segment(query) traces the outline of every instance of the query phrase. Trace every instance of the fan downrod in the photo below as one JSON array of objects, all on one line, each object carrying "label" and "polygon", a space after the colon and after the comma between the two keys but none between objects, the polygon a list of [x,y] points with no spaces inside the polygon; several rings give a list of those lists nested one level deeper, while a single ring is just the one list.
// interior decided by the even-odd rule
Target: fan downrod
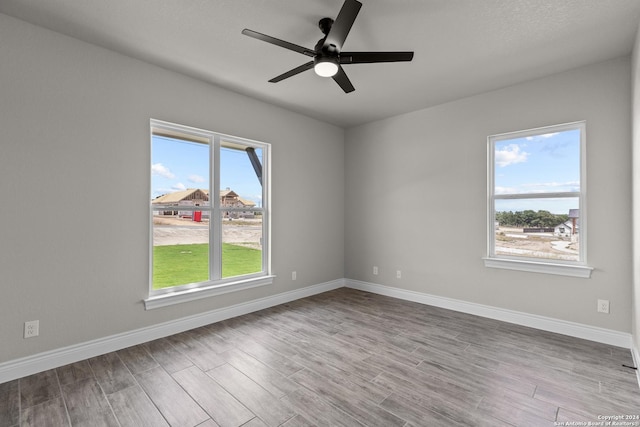
[{"label": "fan downrod", "polygon": [[327,35],[331,29],[334,22],[334,20],[330,18],[326,17],[321,19],[318,23],[318,25],[323,34]]}]

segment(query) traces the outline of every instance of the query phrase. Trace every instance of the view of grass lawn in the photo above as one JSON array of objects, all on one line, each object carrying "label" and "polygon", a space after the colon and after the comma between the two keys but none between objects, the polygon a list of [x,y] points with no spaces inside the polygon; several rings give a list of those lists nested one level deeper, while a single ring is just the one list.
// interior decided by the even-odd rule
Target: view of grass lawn
[{"label": "view of grass lawn", "polygon": [[[207,281],[209,277],[208,266],[208,244],[182,244],[178,245],[153,246],[153,289],[159,289],[184,284]],[[262,255],[260,250],[224,243],[222,244],[222,278],[243,275],[262,271]]]}]

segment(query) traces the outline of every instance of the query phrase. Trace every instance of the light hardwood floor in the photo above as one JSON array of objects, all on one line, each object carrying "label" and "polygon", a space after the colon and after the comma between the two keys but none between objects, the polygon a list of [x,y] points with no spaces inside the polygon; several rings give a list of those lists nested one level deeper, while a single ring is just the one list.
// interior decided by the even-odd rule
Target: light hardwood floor
[{"label": "light hardwood floor", "polygon": [[[348,289],[341,289],[136,346],[0,385],[0,426],[247,426],[453,426],[553,426],[568,422],[599,422],[605,416],[640,416],[640,393],[634,371],[621,365],[633,363],[629,350],[545,332],[455,312]],[[640,419],[620,420],[640,424]]]}]

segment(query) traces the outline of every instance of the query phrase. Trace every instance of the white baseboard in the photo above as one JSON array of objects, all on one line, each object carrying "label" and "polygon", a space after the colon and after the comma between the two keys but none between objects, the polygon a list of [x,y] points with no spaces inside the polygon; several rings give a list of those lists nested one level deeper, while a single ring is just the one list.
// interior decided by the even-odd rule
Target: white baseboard
[{"label": "white baseboard", "polygon": [[346,279],[346,287],[438,307],[466,313],[547,331],[607,344],[630,349],[632,348],[632,334],[557,319],[520,312],[474,303],[412,291],[361,281]]},{"label": "white baseboard", "polygon": [[340,279],[274,295],[180,319],[151,326],[107,337],[10,361],[0,364],[0,384],[9,381],[114,351],[220,321],[325,292],[343,287],[345,283],[344,279]]}]

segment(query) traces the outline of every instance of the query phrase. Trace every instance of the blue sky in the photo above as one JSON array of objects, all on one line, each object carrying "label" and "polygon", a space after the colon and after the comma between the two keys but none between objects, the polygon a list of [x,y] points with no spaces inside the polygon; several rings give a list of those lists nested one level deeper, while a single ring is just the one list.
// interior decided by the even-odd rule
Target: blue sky
[{"label": "blue sky", "polygon": [[[495,194],[517,194],[580,191],[580,129],[504,140],[495,142],[494,160],[495,164]],[[536,210],[546,210],[557,214],[568,213],[569,209],[579,208],[577,198],[564,198],[562,199],[517,199],[496,201],[496,211],[512,210],[519,211],[529,209]]]},{"label": "blue sky", "polygon": [[[165,194],[190,188],[209,189],[209,145],[157,136],[153,136],[152,143],[152,198]],[[262,188],[257,178],[246,152],[222,147],[220,161],[221,189],[230,188],[243,198],[256,202],[258,207],[262,205]],[[257,153],[262,163],[262,150],[256,149]]]}]

